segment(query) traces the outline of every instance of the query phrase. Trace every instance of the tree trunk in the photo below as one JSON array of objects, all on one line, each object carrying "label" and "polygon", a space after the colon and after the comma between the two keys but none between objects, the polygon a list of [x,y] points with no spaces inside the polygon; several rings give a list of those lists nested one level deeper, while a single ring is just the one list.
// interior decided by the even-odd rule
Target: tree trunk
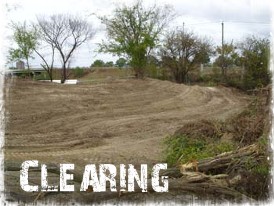
[{"label": "tree trunk", "polygon": [[66,65],[64,63],[63,65],[63,73],[61,81],[62,85],[64,83],[67,77]]},{"label": "tree trunk", "polygon": [[[183,172],[180,178],[175,179],[169,177],[169,193],[163,193],[160,195],[168,195],[173,191],[175,191],[177,195],[179,190],[182,195],[193,195],[194,197],[198,197],[202,199],[221,200],[230,200],[235,201],[252,200],[252,199],[229,187],[229,186],[237,184],[237,181],[226,181],[227,175],[206,175],[202,173],[198,172]],[[142,192],[138,185],[134,183],[134,192],[120,191],[119,185],[117,184],[117,192],[109,192],[109,184],[105,187],[107,188],[106,192],[98,193],[94,193],[92,187],[88,187],[87,191],[89,195],[95,197],[91,199],[102,200],[107,200],[120,198],[122,196],[126,196],[136,194]],[[4,166],[4,170],[7,176],[9,171],[16,171],[20,172],[21,168],[19,163],[10,162],[6,162]],[[56,165],[52,164],[47,166],[48,174],[52,173],[59,175],[60,173],[60,168]],[[78,183],[82,183],[82,173],[74,171],[70,171],[74,176],[73,181]],[[151,179],[147,179],[148,186],[147,191],[151,194],[155,192],[151,185]],[[39,168],[30,168],[29,171],[32,172],[39,172],[42,170]],[[44,192],[43,198],[46,194],[50,194],[50,192]],[[23,195],[20,192],[17,196]]]},{"label": "tree trunk", "polygon": [[135,67],[134,69],[135,73],[135,77],[138,79],[143,79],[144,77],[144,70],[143,69],[139,67]]},{"label": "tree trunk", "polygon": [[28,58],[27,58],[26,57],[26,61],[28,73],[28,74],[29,79],[31,75],[30,74],[29,60]]},{"label": "tree trunk", "polygon": [[53,80],[53,78],[52,69],[51,70],[50,68],[48,73],[51,83]]}]

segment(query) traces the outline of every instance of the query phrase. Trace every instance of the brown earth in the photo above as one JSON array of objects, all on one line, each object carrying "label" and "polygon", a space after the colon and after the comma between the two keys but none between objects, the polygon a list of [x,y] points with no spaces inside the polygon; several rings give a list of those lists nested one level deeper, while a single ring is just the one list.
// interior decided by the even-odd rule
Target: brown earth
[{"label": "brown earth", "polygon": [[[156,163],[164,161],[162,140],[168,135],[172,134],[185,123],[202,119],[225,119],[233,114],[238,113],[246,106],[250,98],[230,88],[218,87],[210,87],[188,86],[165,81],[147,79],[143,80],[127,79],[117,79],[107,78],[106,80],[95,83],[85,82],[75,85],[63,85],[15,79],[6,81],[5,94],[6,125],[4,153],[6,162],[21,163],[26,160],[35,159],[42,163],[74,163],[76,171],[83,171],[84,165],[89,164],[112,163],[117,165],[122,163],[138,165],[145,163],[150,166]],[[9,191],[20,186],[9,179],[8,185]],[[17,175],[11,174],[13,178]]]}]

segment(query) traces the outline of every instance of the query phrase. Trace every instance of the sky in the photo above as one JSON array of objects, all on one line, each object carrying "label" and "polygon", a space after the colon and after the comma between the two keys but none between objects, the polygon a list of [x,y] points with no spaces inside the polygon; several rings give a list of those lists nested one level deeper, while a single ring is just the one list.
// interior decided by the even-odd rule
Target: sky
[{"label": "sky", "polygon": [[[202,37],[205,36],[211,39],[215,45],[221,45],[221,22],[224,22],[224,38],[225,42],[237,42],[252,34],[261,37],[270,37],[272,22],[273,5],[271,4],[271,0],[144,0],[145,5],[150,5],[155,4],[161,6],[165,4],[169,4],[173,7],[177,17],[171,22],[168,29],[181,28],[191,31]],[[46,0],[1,0],[4,19],[4,32],[0,35],[4,41],[2,51],[5,57],[12,43],[10,39],[11,31],[7,26],[11,21],[18,22],[36,22],[36,15],[48,15],[62,13],[67,13],[79,15],[85,18],[93,24],[94,28],[97,32],[93,39],[78,49],[73,58],[72,66],[90,66],[93,61],[97,59],[101,59],[105,61],[114,61],[119,58],[110,54],[104,54],[96,52],[98,43],[102,42],[106,37],[104,27],[95,15],[104,15],[111,16],[114,8],[121,3],[132,4],[134,0]],[[38,57],[31,61],[31,66],[35,67],[39,67],[40,61]]]}]

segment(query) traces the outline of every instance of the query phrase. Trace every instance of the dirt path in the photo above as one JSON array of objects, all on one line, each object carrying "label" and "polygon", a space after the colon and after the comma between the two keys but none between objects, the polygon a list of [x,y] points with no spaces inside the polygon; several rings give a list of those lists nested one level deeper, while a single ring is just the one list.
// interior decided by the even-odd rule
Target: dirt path
[{"label": "dirt path", "polygon": [[6,108],[5,160],[11,162],[20,162],[30,159],[36,159],[44,163],[75,163],[76,170],[83,171],[83,165],[94,163],[133,164],[139,166],[142,162],[150,165],[154,163],[163,162],[162,152],[163,148],[162,140],[187,122],[205,118],[214,118],[223,119],[242,110],[247,104],[249,98],[228,88],[216,87],[206,87],[179,85],[172,82],[147,79],[143,80],[126,79],[109,81],[95,84],[63,85],[46,83],[19,81],[7,82],[5,100]]}]

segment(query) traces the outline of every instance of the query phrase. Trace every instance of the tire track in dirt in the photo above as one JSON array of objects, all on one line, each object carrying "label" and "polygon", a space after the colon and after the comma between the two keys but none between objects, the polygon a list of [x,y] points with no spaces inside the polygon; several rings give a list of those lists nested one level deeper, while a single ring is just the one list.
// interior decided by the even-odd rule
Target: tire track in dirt
[{"label": "tire track in dirt", "polygon": [[10,88],[6,109],[9,115],[7,124],[5,140],[5,159],[10,160],[16,160],[37,159],[44,162],[72,162],[78,165],[84,165],[88,163],[134,163],[138,164],[143,163],[152,164],[162,160],[162,141],[165,136],[173,132],[187,122],[203,118],[212,118],[223,119],[242,110],[247,104],[249,98],[230,89],[219,87],[209,88],[205,87],[181,85],[165,81],[149,80],[117,80],[100,84],[70,85],[49,85],[44,83],[14,82]]}]

